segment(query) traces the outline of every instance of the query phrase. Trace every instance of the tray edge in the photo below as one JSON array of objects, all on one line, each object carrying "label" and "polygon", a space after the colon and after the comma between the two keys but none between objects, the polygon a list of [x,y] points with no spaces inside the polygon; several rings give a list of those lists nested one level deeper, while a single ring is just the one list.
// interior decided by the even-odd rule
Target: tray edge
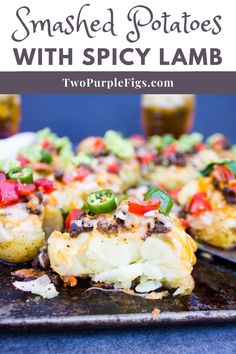
[{"label": "tray edge", "polygon": [[211,322],[229,322],[236,321],[236,310],[211,310],[207,311],[194,311],[172,312],[162,312],[157,318],[153,318],[152,313],[134,314],[101,315],[60,317],[36,318],[35,317],[12,319],[13,318],[5,319],[0,319],[0,329],[56,329],[79,328],[97,328],[101,327],[106,328],[114,327],[158,325],[170,324],[168,325],[181,324],[190,324],[202,322],[208,323]]}]

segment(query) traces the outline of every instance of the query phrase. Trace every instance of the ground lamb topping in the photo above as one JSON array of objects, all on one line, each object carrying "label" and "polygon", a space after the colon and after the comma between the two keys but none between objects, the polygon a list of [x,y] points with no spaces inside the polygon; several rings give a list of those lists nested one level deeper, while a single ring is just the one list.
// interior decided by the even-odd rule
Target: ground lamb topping
[{"label": "ground lamb topping", "polygon": [[158,155],[155,160],[155,164],[158,165],[162,165],[167,166],[174,165],[183,167],[186,166],[187,162],[188,154],[186,154],[179,152],[175,152],[177,153],[172,153],[171,155],[167,157],[162,155]]},{"label": "ground lamb topping", "polygon": [[97,224],[97,229],[102,233],[110,234],[113,233],[117,233],[118,229],[118,225],[114,222],[110,223],[103,220],[100,220]]},{"label": "ground lamb topping", "polygon": [[153,233],[163,234],[164,233],[168,233],[172,227],[172,223],[170,218],[166,216],[159,214],[157,210],[155,211],[151,211],[145,214],[144,217],[127,212],[126,209],[118,208],[116,212],[113,216],[109,215],[106,217],[102,215],[97,217],[90,218],[86,213],[81,214],[78,219],[72,222],[69,229],[69,233],[71,237],[76,237],[83,233],[92,231],[93,229],[97,229],[100,233],[109,235],[110,234],[118,234],[119,231],[131,231],[131,232],[135,229],[139,228],[142,234],[148,233],[150,235]]},{"label": "ground lamb topping", "polygon": [[156,220],[155,219],[154,228],[150,228],[149,227],[148,232],[153,233],[168,233],[170,230],[171,229],[166,226],[165,225],[162,221]]},{"label": "ground lamb topping", "polygon": [[230,188],[225,186],[222,191],[223,195],[225,199],[228,204],[236,204],[236,195],[234,191]]},{"label": "ground lamb topping", "polygon": [[50,270],[50,262],[48,254],[47,247],[44,246],[40,248],[38,254],[34,260],[32,262],[32,267],[35,268],[40,268],[44,270]]},{"label": "ground lamb topping", "polygon": [[83,220],[78,219],[77,221],[72,222],[69,229],[69,233],[71,237],[76,237],[80,235],[80,234],[85,232],[89,232],[93,230],[93,226],[90,221],[90,220],[86,218]]},{"label": "ground lamb topping", "polygon": [[55,179],[58,181],[62,181],[64,174],[64,170],[62,169],[56,169],[54,172]]},{"label": "ground lamb topping", "polygon": [[29,213],[37,215],[41,215],[43,211],[43,208],[41,204],[41,199],[40,197],[35,195],[36,196],[31,197],[27,203],[26,205],[26,209],[27,209]]}]

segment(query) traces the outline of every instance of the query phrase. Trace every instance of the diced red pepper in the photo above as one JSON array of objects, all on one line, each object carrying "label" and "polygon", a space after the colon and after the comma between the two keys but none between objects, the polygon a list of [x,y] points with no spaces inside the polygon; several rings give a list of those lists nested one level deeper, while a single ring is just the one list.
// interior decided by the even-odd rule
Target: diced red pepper
[{"label": "diced red pepper", "polygon": [[45,193],[48,194],[52,193],[55,189],[55,186],[53,182],[45,178],[43,178],[36,180],[35,183],[36,188],[41,190]]},{"label": "diced red pepper", "polygon": [[75,179],[81,182],[82,181],[91,173],[91,169],[89,167],[85,166],[81,165],[83,166],[78,167],[76,171],[76,175]]},{"label": "diced red pepper", "polygon": [[156,153],[153,151],[147,151],[146,153],[141,156],[139,156],[139,158],[141,161],[141,163],[145,165],[150,163],[154,161],[156,156]]},{"label": "diced red pepper", "polygon": [[102,151],[106,148],[106,146],[102,138],[100,137],[94,137],[94,138],[93,144],[94,152],[98,153]]},{"label": "diced red pepper", "polygon": [[80,209],[76,209],[72,211],[68,214],[68,215],[65,221],[65,226],[67,231],[68,231],[72,222],[73,221],[77,219],[84,211]]},{"label": "diced red pepper", "polygon": [[228,167],[221,165],[216,165],[214,168],[213,175],[218,181],[223,182],[227,181],[234,180],[234,176],[230,169]]},{"label": "diced red pepper", "polygon": [[201,151],[205,149],[205,144],[200,142],[201,143],[196,144],[195,147],[196,151]]},{"label": "diced red pepper", "polygon": [[203,212],[212,210],[211,206],[207,199],[207,195],[206,192],[201,192],[194,194],[189,203],[189,209],[190,213],[194,215],[198,215]]},{"label": "diced red pepper", "polygon": [[36,186],[33,184],[24,184],[18,181],[16,181],[16,191],[19,197],[23,197],[27,196],[31,194],[36,190]]},{"label": "diced red pepper", "polygon": [[131,213],[142,215],[148,212],[153,210],[157,210],[160,206],[161,202],[155,198],[151,198],[150,200],[144,201],[135,198],[128,201],[129,211]]},{"label": "diced red pepper", "polygon": [[47,150],[52,150],[50,149],[54,148],[54,144],[50,141],[46,139],[41,143],[41,145],[42,147]]},{"label": "diced red pepper", "polygon": [[120,170],[120,165],[117,163],[115,162],[107,166],[107,171],[110,173],[118,174]]},{"label": "diced red pepper", "polygon": [[165,148],[164,148],[163,152],[162,152],[165,157],[167,157],[175,153],[176,153],[177,149],[176,145],[172,144],[170,145]]},{"label": "diced red pepper", "polygon": [[2,180],[6,180],[6,176],[4,172],[0,172],[0,182]]},{"label": "diced red pepper", "polygon": [[12,205],[18,203],[19,199],[19,198],[16,191],[16,186],[15,181],[9,180],[0,180],[0,207],[4,207]]},{"label": "diced red pepper", "polygon": [[20,162],[21,166],[24,166],[28,164],[29,162],[30,161],[26,159],[23,155],[19,155],[17,158],[18,161]]}]

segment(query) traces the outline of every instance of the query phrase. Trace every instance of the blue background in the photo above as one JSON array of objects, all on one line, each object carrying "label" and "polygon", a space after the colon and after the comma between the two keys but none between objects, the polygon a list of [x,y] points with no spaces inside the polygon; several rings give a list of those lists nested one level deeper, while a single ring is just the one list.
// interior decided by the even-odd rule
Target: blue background
[{"label": "blue background", "polygon": [[[140,95],[22,95],[23,109],[22,131],[30,130],[34,131],[42,128],[48,126],[60,135],[68,135],[75,142],[87,135],[102,135],[109,128],[115,129],[121,131],[127,135],[142,132],[140,121]],[[231,141],[236,142],[236,135],[234,129],[236,125],[236,95],[197,95],[197,108],[194,129],[208,135],[219,131],[227,135]]]},{"label": "blue background", "polygon": [[157,327],[129,329],[119,329],[113,330],[99,329],[92,331],[75,330],[63,331],[34,331],[8,333],[0,332],[0,338],[1,354],[30,354],[34,353],[41,354],[95,354],[129,354],[133,353],[138,354],[235,354],[236,340],[236,326],[232,324],[209,324],[204,325],[190,325],[188,326],[168,325],[161,327]]}]

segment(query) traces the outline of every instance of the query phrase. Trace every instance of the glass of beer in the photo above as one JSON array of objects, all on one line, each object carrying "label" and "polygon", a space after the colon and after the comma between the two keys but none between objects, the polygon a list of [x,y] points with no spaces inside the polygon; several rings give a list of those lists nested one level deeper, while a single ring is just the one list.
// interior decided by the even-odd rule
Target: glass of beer
[{"label": "glass of beer", "polygon": [[21,104],[20,95],[14,94],[0,94],[0,139],[3,139],[15,134],[19,131],[20,122],[21,118]]},{"label": "glass of beer", "polygon": [[169,134],[171,134],[177,138],[181,135],[188,133],[191,131],[194,119],[195,109],[195,95],[188,94],[186,95],[165,95],[151,94],[147,94],[142,96],[141,106],[141,110],[142,122],[146,136]]}]

